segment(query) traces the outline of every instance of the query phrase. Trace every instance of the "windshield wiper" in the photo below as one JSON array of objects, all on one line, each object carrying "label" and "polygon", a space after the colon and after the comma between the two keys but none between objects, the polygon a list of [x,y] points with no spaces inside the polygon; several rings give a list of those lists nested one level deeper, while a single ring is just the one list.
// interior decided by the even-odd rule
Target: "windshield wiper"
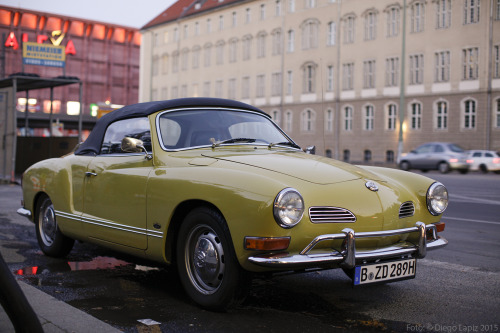
[{"label": "windshield wiper", "polygon": [[219,146],[223,144],[237,143],[240,142],[251,143],[256,141],[256,139],[250,138],[231,138],[233,139],[229,139],[221,141],[216,142],[212,144],[212,148],[218,147]]},{"label": "windshield wiper", "polygon": [[270,143],[268,146],[269,149],[275,146],[290,146],[294,148],[301,149],[298,145],[294,143],[289,141],[284,141],[286,142]]}]

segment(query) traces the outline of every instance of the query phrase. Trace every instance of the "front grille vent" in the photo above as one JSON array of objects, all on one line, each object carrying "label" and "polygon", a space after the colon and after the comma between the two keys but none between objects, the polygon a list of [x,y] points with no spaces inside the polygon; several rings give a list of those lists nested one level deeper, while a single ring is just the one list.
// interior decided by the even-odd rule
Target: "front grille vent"
[{"label": "front grille vent", "polygon": [[334,207],[309,207],[309,215],[311,222],[316,223],[353,223],[357,220],[354,214],[348,210],[342,208]]},{"label": "front grille vent", "polygon": [[409,201],[408,202],[404,202],[400,207],[399,214],[399,218],[403,218],[410,217],[414,215],[415,209],[413,202]]}]

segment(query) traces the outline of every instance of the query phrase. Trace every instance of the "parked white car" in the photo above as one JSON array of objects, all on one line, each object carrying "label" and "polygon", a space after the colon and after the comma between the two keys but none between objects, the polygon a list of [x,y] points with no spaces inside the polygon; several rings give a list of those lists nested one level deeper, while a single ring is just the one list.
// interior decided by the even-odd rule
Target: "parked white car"
[{"label": "parked white car", "polygon": [[496,173],[500,173],[500,155],[494,151],[482,150],[472,150],[468,152],[469,159],[472,160],[471,168],[469,169],[476,171],[480,171],[486,173],[489,171],[492,171]]}]

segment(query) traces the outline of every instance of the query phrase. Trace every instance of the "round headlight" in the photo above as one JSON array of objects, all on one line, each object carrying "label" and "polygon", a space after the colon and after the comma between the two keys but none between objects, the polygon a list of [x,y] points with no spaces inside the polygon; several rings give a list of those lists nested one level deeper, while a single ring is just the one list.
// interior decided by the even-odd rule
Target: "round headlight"
[{"label": "round headlight", "polygon": [[279,193],[275,199],[274,204],[273,211],[275,220],[281,227],[286,228],[291,228],[295,226],[302,219],[304,211],[304,202],[302,197],[298,191],[294,189],[290,188],[286,188]]},{"label": "round headlight", "polygon": [[448,205],[448,192],[446,188],[443,184],[437,182],[432,184],[429,188],[427,192],[427,204],[429,212],[433,215],[439,215],[443,213],[446,209]]}]

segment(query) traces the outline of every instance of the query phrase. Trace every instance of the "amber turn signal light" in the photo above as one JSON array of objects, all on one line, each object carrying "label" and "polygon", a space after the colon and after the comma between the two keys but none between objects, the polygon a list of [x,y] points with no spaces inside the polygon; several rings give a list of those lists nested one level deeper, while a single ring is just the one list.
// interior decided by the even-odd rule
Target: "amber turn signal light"
[{"label": "amber turn signal light", "polygon": [[254,237],[247,236],[245,239],[245,249],[250,250],[271,251],[286,250],[290,243],[290,237]]},{"label": "amber turn signal light", "polygon": [[443,232],[445,229],[445,224],[444,222],[441,222],[433,224],[435,225],[437,233],[438,232]]}]

